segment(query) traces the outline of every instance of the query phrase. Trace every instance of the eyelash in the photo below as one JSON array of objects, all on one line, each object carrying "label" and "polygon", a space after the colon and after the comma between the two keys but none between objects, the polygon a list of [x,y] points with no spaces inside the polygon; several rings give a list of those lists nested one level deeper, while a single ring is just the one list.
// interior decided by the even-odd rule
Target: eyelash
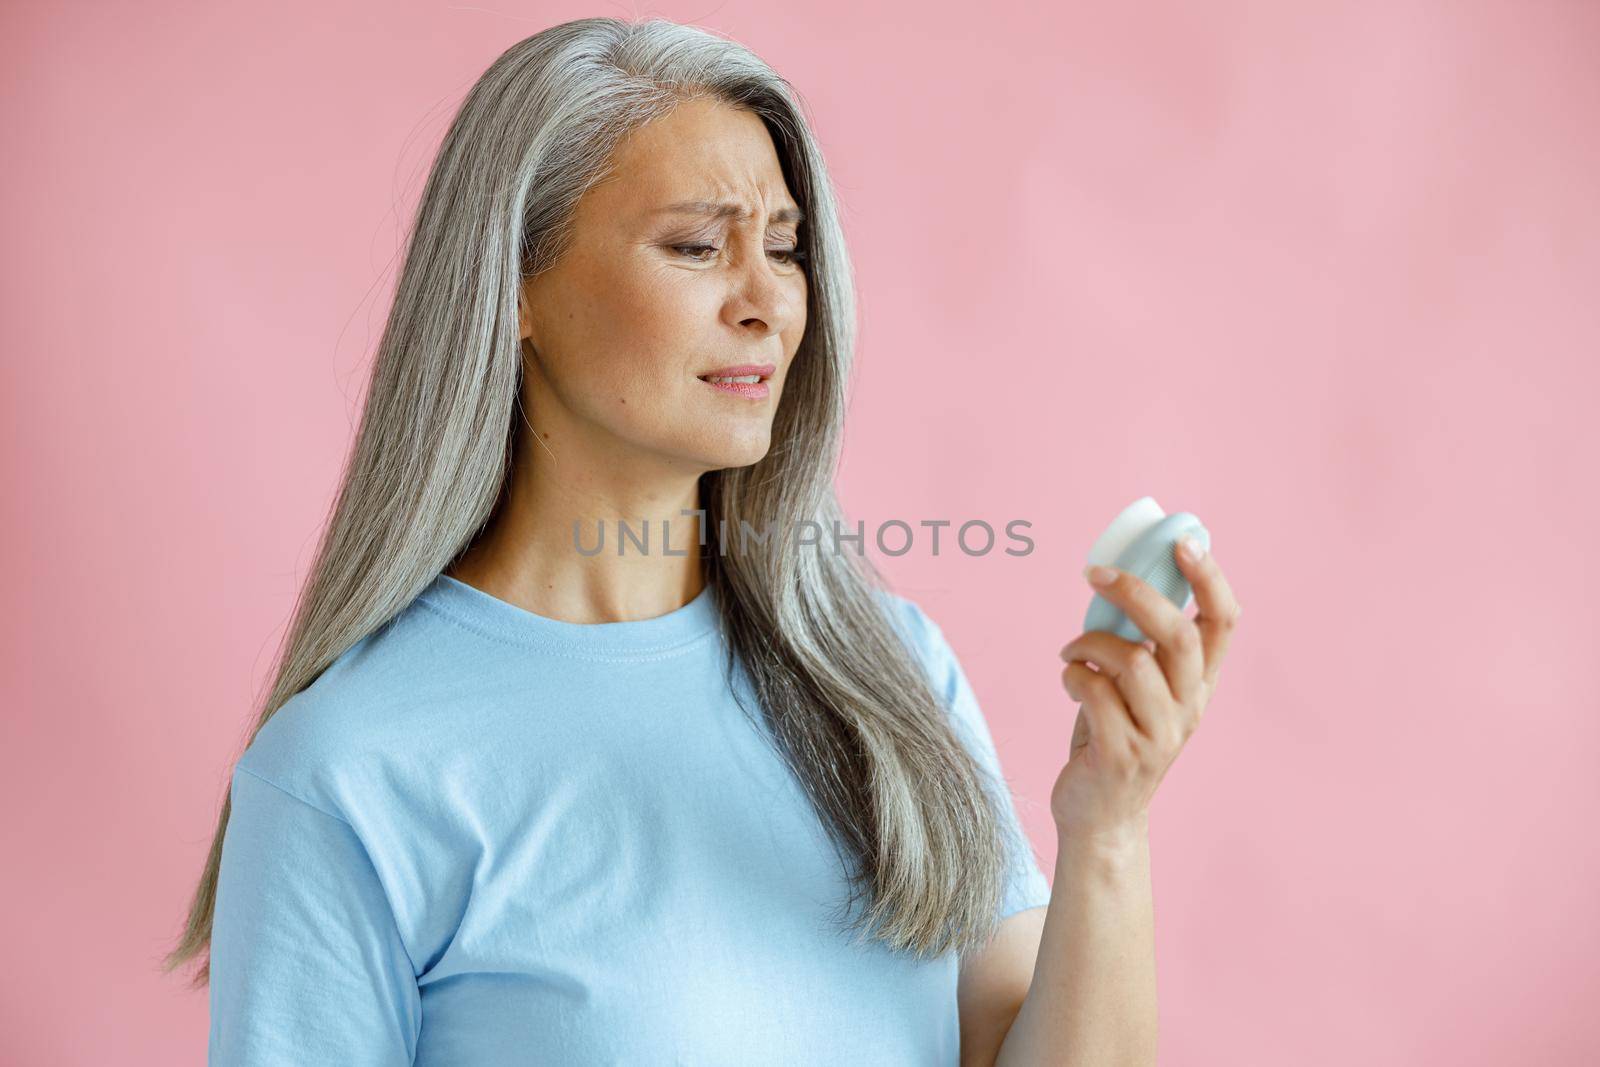
[{"label": "eyelash", "polygon": [[[810,256],[802,250],[795,248],[791,249],[773,250],[788,257],[787,262],[792,265],[799,266],[804,266]],[[684,244],[671,246],[674,251],[684,252],[689,249],[705,249],[716,250],[718,246],[703,244]]]}]

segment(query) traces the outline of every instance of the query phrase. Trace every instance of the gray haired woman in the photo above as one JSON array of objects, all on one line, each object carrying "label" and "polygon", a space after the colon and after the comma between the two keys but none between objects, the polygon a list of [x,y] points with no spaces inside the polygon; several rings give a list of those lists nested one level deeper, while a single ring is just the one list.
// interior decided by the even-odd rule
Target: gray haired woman
[{"label": "gray haired woman", "polygon": [[[214,1064],[758,1063],[994,1063],[1032,984],[1052,892],[1022,834],[978,703],[941,629],[913,602],[891,592],[859,553],[795,533],[845,528],[833,490],[854,338],[853,279],[825,164],[792,87],[743,46],[662,19],[581,18],[537,33],[501,54],[471,90],[445,137],[420,203],[347,470],[251,738],[236,766],[184,935],[167,967],[206,955],[196,984],[209,983]],[[1029,1038],[1011,1041],[1007,1062],[1042,1062],[1065,984],[1041,992]]]}]

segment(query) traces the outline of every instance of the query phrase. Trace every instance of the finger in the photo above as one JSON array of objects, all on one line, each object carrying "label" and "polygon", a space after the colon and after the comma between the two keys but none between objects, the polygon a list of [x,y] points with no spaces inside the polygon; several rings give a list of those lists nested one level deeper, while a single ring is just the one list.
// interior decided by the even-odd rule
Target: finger
[{"label": "finger", "polygon": [[1117,571],[1115,579],[1107,585],[1096,585],[1100,595],[1118,606],[1156,647],[1156,660],[1162,671],[1173,700],[1185,704],[1199,697],[1204,681],[1205,658],[1200,633],[1195,623],[1184,615],[1180,608],[1148,583],[1127,572]]},{"label": "finger", "polygon": [[1175,713],[1177,703],[1168,678],[1161,665],[1146,645],[1129,641],[1116,635],[1099,631],[1088,631],[1073,640],[1062,651],[1062,658],[1071,661],[1090,661],[1099,668],[1101,677],[1109,677],[1137,730],[1147,738],[1155,739]]},{"label": "finger", "polygon": [[1242,609],[1213,554],[1206,552],[1197,560],[1190,560],[1183,551],[1175,551],[1175,557],[1181,570],[1193,588],[1198,611],[1193,623],[1199,631],[1204,664],[1202,674],[1207,685],[1215,685],[1220,668]]},{"label": "finger", "polygon": [[1132,729],[1127,716],[1118,706],[1119,700],[1113,686],[1098,684],[1094,670],[1079,661],[1063,668],[1063,683],[1068,693],[1079,705],[1069,756],[1075,756],[1083,746],[1092,746],[1099,756],[1115,756],[1132,748],[1128,736]]},{"label": "finger", "polygon": [[1062,673],[1063,683],[1069,695],[1080,703],[1080,713],[1088,717],[1091,742],[1101,751],[1119,756],[1132,751],[1136,727],[1111,677],[1098,673],[1081,661],[1067,664]]},{"label": "finger", "polygon": [[1079,712],[1075,720],[1073,730],[1068,749],[1073,752],[1089,743],[1090,737],[1090,721],[1085,711],[1080,707]]}]

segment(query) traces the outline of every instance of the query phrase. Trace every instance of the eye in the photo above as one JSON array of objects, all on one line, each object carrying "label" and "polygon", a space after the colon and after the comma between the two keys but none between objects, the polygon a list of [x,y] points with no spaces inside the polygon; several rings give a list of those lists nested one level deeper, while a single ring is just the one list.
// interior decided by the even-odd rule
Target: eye
[{"label": "eye", "polygon": [[[810,258],[807,253],[797,248],[769,250],[771,254],[783,257],[780,261],[790,265],[801,266]],[[672,250],[688,255],[692,259],[704,261],[704,256],[696,253],[707,251],[714,252],[718,250],[717,246],[701,244],[671,245]]]}]

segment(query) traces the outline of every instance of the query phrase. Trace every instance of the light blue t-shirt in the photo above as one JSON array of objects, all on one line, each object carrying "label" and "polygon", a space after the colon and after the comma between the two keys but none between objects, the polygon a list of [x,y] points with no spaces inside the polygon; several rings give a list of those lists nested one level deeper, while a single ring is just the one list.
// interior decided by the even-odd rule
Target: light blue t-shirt
[{"label": "light blue t-shirt", "polygon": [[[211,1065],[395,1065],[788,1064],[957,1065],[959,1053],[956,955],[925,962],[872,941],[854,947],[837,922],[850,892],[839,857],[792,772],[733,699],[711,587],[672,613],[641,621],[583,625],[539,616],[442,574],[397,617],[352,647],[266,723],[234,770],[210,946]],[[887,593],[969,748],[998,773],[994,743],[967,680],[940,630],[912,600]],[[1048,904],[1050,888],[1030,849],[1016,858],[1001,916]],[[741,668],[734,676],[754,711],[754,695]]]}]

